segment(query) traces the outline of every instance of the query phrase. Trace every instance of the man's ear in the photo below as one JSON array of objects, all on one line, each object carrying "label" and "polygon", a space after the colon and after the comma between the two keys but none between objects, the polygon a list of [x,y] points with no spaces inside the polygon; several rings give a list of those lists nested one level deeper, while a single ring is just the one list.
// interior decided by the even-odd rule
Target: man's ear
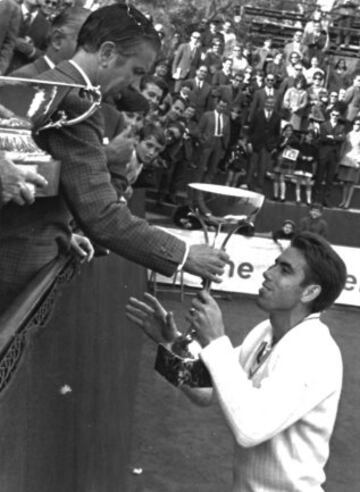
[{"label": "man's ear", "polygon": [[319,296],[322,290],[321,286],[317,284],[311,284],[307,286],[306,286],[303,292],[302,297],[301,299],[303,303],[307,303],[311,302]]},{"label": "man's ear", "polygon": [[49,43],[51,46],[55,51],[59,51],[61,48],[63,38],[64,40],[64,35],[59,30],[55,30],[51,35],[50,41]]},{"label": "man's ear", "polygon": [[114,43],[111,41],[105,41],[100,47],[98,51],[98,55],[100,64],[102,68],[107,68],[110,62],[119,54]]}]

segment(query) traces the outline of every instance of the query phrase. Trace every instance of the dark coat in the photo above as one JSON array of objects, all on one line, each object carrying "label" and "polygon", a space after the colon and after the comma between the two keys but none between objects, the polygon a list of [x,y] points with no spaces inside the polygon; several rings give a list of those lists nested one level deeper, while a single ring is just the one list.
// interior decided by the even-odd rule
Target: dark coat
[{"label": "dark coat", "polygon": [[5,74],[10,64],[13,54],[14,49],[20,26],[21,14],[20,6],[13,0],[2,0],[0,3],[0,75]]},{"label": "dark coat", "polygon": [[264,110],[258,110],[253,116],[252,120],[250,121],[249,132],[249,139],[255,153],[265,147],[269,151],[274,150],[277,146],[280,136],[280,129],[281,119],[279,113],[274,110],[269,120],[265,118]]}]

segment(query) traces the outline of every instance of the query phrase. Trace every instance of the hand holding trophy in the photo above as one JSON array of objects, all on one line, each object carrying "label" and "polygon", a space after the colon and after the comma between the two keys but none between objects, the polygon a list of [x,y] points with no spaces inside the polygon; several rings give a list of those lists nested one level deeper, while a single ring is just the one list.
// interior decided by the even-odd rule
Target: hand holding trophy
[{"label": "hand holding trophy", "polygon": [[[202,195],[202,201],[206,206],[193,209],[192,213],[199,221],[203,230],[205,243],[214,247],[219,247],[217,243],[220,237],[220,233],[225,232],[220,248],[224,250],[231,237],[236,231],[253,223],[264,201],[264,195],[241,189],[226,186],[201,183],[190,183],[189,187]],[[193,322],[196,309],[192,308],[190,312],[190,326],[185,334],[179,334],[175,328],[172,332],[172,343],[166,343],[160,342],[155,366],[156,370],[175,386],[186,384],[192,387],[202,387],[211,386],[210,376],[199,358],[199,354],[202,348],[196,337],[196,330]],[[208,280],[203,280],[203,288],[209,292],[211,285]],[[214,233],[209,232],[215,229]]]}]

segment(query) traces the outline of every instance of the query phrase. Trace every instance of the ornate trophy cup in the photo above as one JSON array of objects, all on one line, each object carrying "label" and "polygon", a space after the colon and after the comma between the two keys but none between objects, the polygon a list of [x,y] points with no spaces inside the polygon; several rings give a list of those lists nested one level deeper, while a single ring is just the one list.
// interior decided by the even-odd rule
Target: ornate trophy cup
[{"label": "ornate trophy cup", "polygon": [[[193,209],[191,213],[199,220],[203,231],[205,243],[214,246],[224,249],[233,234],[242,228],[253,224],[258,213],[264,203],[264,195],[241,189],[232,187],[202,183],[192,183],[188,186],[202,198],[198,201],[204,205]],[[158,348],[155,369],[170,382],[176,386],[186,384],[192,387],[211,387],[211,378],[206,368],[199,357],[200,345],[194,337],[195,333],[191,325],[187,331],[173,342],[170,348],[160,344]],[[225,232],[225,237],[220,245],[216,245],[220,232]],[[204,279],[203,288],[210,290],[210,283]],[[211,240],[210,233],[214,236]]]},{"label": "ornate trophy cup", "polygon": [[[42,80],[0,76],[0,156],[11,161],[17,165],[23,167],[24,171],[31,169],[43,175],[49,184],[40,190],[36,190],[36,196],[52,196],[57,195],[60,171],[60,162],[55,160],[48,154],[38,147],[32,136],[33,132],[38,133],[43,130],[53,128],[57,129],[63,126],[71,126],[87,118],[97,109],[101,101],[101,94],[98,88],[87,86]],[[88,102],[86,111],[75,118],[70,119],[64,111],[58,110],[60,103],[71,91],[80,97],[85,98]]]}]

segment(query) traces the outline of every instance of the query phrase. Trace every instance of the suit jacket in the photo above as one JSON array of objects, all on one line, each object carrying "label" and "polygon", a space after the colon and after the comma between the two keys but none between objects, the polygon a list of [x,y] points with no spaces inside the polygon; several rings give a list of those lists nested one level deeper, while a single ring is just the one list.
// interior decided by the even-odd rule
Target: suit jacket
[{"label": "suit jacket", "polygon": [[190,98],[191,102],[195,103],[197,116],[198,118],[202,115],[204,111],[208,109],[211,101],[211,95],[212,89],[211,85],[204,81],[201,88],[198,88],[196,84],[196,80],[197,79],[193,78],[186,81],[186,84],[191,86],[191,91]]},{"label": "suit jacket", "polygon": [[[268,96],[267,95],[265,88],[260,88],[262,89],[259,89],[254,92],[252,102],[250,108],[250,112],[249,117],[251,120],[256,111],[265,109],[264,108],[265,102]],[[280,105],[279,102],[280,99],[278,91],[274,89],[273,94],[274,99],[275,97],[275,110],[278,110]]]},{"label": "suit jacket", "polygon": [[21,12],[22,19],[19,32],[19,39],[27,36],[32,39],[35,49],[35,54],[28,54],[21,51],[21,47],[16,42],[15,46],[13,59],[11,63],[10,70],[13,71],[41,56],[47,47],[48,37],[51,25],[43,13],[39,9],[35,17],[29,25],[25,26],[23,17]]},{"label": "suit jacket", "polygon": [[231,74],[227,75],[224,73],[222,69],[217,71],[216,71],[212,79],[212,85],[215,86],[227,85],[231,83]]},{"label": "suit jacket", "polygon": [[20,7],[15,0],[2,0],[0,3],[0,75],[5,74],[10,64],[13,54],[14,49],[20,26],[21,16],[21,12]]},{"label": "suit jacket", "polygon": [[43,55],[33,62],[26,65],[20,67],[9,74],[9,75],[13,77],[36,78],[36,76],[50,69],[50,68]]},{"label": "suit jacket", "polygon": [[249,130],[249,139],[256,153],[265,147],[269,151],[274,150],[278,144],[280,136],[281,119],[280,115],[277,111],[273,111],[272,115],[267,121],[264,110],[259,110],[254,113],[253,117],[250,121]]},{"label": "suit jacket", "polygon": [[201,53],[200,48],[196,48],[193,54],[189,43],[183,43],[179,45],[179,46],[174,56],[172,67],[172,74],[175,74],[180,68],[180,74],[178,78],[183,79],[194,76],[196,70],[200,64],[201,60]]},{"label": "suit jacket", "polygon": [[244,93],[242,91],[241,87],[240,87],[235,96],[234,94],[232,85],[228,85],[223,85],[219,87],[219,91],[220,97],[226,100],[227,101],[229,105],[229,107],[230,111],[232,107],[237,106],[244,107],[246,101],[246,97]]},{"label": "suit jacket", "polygon": [[345,127],[342,123],[338,123],[333,128],[329,121],[326,121],[320,125],[319,140],[321,144],[319,147],[319,155],[320,159],[326,157],[329,153],[333,154],[337,157],[339,157],[341,146],[345,139]]},{"label": "suit jacket", "polygon": [[[210,147],[214,141],[215,125],[215,111],[208,111],[203,114],[200,120],[198,128],[201,144],[202,142],[203,147]],[[223,114],[223,128],[222,132],[223,134],[222,138],[222,142],[224,150],[226,150],[229,144],[230,136],[230,121],[229,117],[225,114]]]},{"label": "suit jacket", "polygon": [[[63,250],[68,250],[70,234],[68,223],[70,213],[87,236],[93,241],[130,260],[167,275],[173,274],[186,253],[184,242],[150,225],[145,221],[133,216],[125,204],[118,202],[117,194],[111,183],[104,148],[102,144],[104,123],[101,112],[97,111],[85,121],[69,127],[41,131],[35,138],[39,145],[62,163],[60,179],[60,191],[58,197],[38,198],[33,205],[21,207],[11,203],[3,207],[0,212],[0,312],[6,307],[40,269],[56,257]],[[89,107],[89,101],[77,91],[73,90],[58,98],[53,112],[64,111],[71,117],[77,116]],[[56,68],[41,75],[43,79],[65,82],[84,83],[80,73],[68,62],[62,62]]]}]

